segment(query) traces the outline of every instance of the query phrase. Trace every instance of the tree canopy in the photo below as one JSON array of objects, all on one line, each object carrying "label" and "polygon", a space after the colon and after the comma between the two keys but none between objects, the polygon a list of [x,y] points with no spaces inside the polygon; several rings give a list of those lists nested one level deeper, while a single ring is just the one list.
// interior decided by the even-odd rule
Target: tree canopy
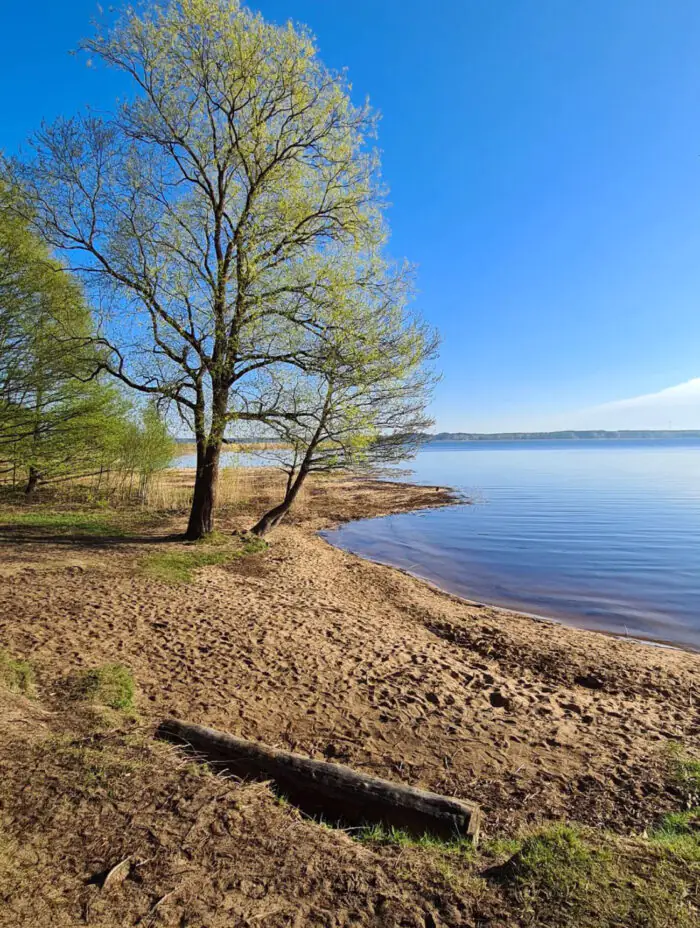
[{"label": "tree canopy", "polygon": [[413,456],[420,445],[423,432],[433,424],[426,411],[436,377],[430,366],[438,348],[438,335],[408,310],[410,278],[389,265],[375,264],[372,289],[344,287],[337,295],[341,310],[358,326],[351,334],[330,324],[319,340],[317,353],[302,376],[298,371],[277,380],[273,369],[268,389],[276,393],[273,404],[286,411],[284,416],[270,416],[267,425],[284,447],[267,452],[287,474],[286,492],[280,503],[261,517],[252,530],[261,536],[275,526],[289,510],[309,474],[340,471],[377,472]]},{"label": "tree canopy", "polygon": [[[129,7],[112,26],[82,43],[91,58],[127,74],[135,92],[105,117],[88,112],[44,126],[31,140],[31,157],[11,162],[13,176],[27,194],[28,218],[81,276],[99,309],[100,366],[133,389],[173,406],[195,434],[197,454],[196,478],[187,534],[193,540],[212,530],[221,446],[230,423],[275,422],[304,431],[310,418],[294,405],[301,389],[310,396],[327,373],[318,358],[335,358],[334,397],[378,346],[377,331],[367,312],[386,293],[401,291],[407,271],[390,265],[383,254],[387,235],[377,153],[371,147],[376,118],[368,105],[354,105],[346,78],[322,65],[312,37],[304,27],[271,24],[233,0],[170,0],[135,10]],[[364,337],[362,353],[352,348],[360,332]],[[355,368],[341,360],[354,355]]]},{"label": "tree canopy", "polygon": [[218,0],[185,0],[125,13],[112,29],[83,43],[91,55],[130,75],[137,94],[106,118],[85,114],[46,126],[33,138],[33,158],[13,168],[29,193],[32,211],[51,243],[69,255],[72,265],[100,295],[105,311],[101,326],[106,368],[136,390],[171,400],[194,430],[198,452],[197,475],[189,535],[194,538],[211,529],[219,451],[228,422],[260,415],[238,400],[259,370],[276,364],[304,367],[311,342],[333,308],[325,297],[339,249],[365,255],[381,246],[384,234],[376,157],[365,144],[375,125],[370,109],[352,105],[345,79],[324,67],[306,29],[273,25],[235,3]]}]

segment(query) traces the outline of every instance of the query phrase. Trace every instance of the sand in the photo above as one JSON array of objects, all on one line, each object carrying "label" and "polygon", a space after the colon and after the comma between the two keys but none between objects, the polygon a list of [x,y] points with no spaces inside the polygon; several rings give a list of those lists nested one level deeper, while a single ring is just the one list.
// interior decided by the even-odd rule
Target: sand
[{"label": "sand", "polygon": [[[480,802],[485,810],[485,834],[514,830],[528,822],[566,818],[627,833],[643,831],[660,813],[677,805],[665,778],[669,743],[698,744],[700,656],[605,636],[461,601],[397,570],[371,563],[330,546],[316,532],[345,519],[450,503],[447,490],[347,480],[319,485],[298,512],[271,536],[269,550],[226,565],[202,568],[189,584],[172,585],[144,576],[139,563],[154,550],[188,550],[171,535],[182,526],[182,517],[122,539],[72,538],[15,526],[0,531],[0,647],[34,661],[45,698],[60,692],[60,682],[76,669],[116,661],[130,666],[138,684],[138,710],[150,724],[171,715],[316,757],[340,761],[379,775]],[[250,511],[223,514],[218,528],[234,531],[251,525]]]}]

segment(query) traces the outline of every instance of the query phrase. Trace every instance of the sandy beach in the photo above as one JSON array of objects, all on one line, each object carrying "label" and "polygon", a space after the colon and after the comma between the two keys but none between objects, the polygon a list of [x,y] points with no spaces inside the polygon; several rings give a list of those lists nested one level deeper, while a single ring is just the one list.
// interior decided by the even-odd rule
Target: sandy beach
[{"label": "sandy beach", "polygon": [[[565,818],[626,833],[641,831],[675,802],[664,781],[669,742],[698,743],[700,663],[697,655],[613,638],[461,601],[397,570],[371,563],[331,547],[316,532],[341,520],[451,503],[451,494],[445,489],[347,480],[319,484],[292,518],[272,535],[269,549],[244,559],[199,570],[189,584],[172,585],[145,575],[138,565],[155,549],[178,551],[185,547],[171,536],[181,525],[174,519],[117,539],[63,536],[21,525],[5,526],[0,584],[0,640],[5,650],[33,661],[42,691],[49,695],[70,672],[110,660],[129,666],[138,684],[138,711],[154,723],[169,714],[316,757],[337,760],[378,775],[479,801],[485,812],[485,833],[509,832],[526,823]],[[244,510],[221,515],[220,531],[248,528],[251,515]]]}]

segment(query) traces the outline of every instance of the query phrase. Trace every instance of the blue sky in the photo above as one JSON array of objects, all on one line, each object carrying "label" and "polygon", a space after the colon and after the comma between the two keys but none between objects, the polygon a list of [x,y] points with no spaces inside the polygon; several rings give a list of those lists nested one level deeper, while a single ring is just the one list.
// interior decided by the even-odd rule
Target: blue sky
[{"label": "blue sky", "polygon": [[[357,100],[368,96],[383,115],[380,132],[384,177],[391,191],[392,252],[419,265],[420,310],[441,330],[443,380],[433,406],[439,428],[477,430],[577,427],[700,427],[700,367],[700,4],[695,0],[441,0],[433,5],[415,0],[259,0],[255,5],[270,19],[306,21],[317,35],[323,59],[333,67],[348,67]],[[4,102],[0,146],[12,152],[42,120],[71,113],[86,104],[105,109],[125,86],[119,77],[69,55],[98,9],[93,0],[36,0],[4,12],[0,44],[0,96]]]}]

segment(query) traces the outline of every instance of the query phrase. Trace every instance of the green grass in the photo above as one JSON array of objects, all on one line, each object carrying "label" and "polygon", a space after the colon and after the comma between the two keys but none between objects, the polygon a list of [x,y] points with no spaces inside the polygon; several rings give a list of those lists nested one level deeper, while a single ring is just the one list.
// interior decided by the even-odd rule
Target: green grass
[{"label": "green grass", "polygon": [[131,712],[134,708],[135,686],[133,677],[129,669],[122,665],[117,663],[89,669],[74,675],[70,681],[70,691],[73,698],[82,699],[113,709],[127,712]]},{"label": "green grass", "polygon": [[686,811],[673,813],[664,816],[650,834],[650,839],[667,849],[670,853],[687,861],[700,864],[700,806]]},{"label": "green grass", "polygon": [[34,671],[32,666],[28,661],[11,658],[5,651],[0,650],[0,683],[12,690],[27,695],[32,693],[34,686]]},{"label": "green grass", "polygon": [[663,816],[649,834],[651,841],[665,849],[676,857],[695,864],[700,863],[700,760],[687,754],[683,746],[673,742],[670,746],[670,766],[669,777],[671,785],[681,796],[684,809]]},{"label": "green grass", "polygon": [[253,536],[245,539],[236,546],[230,537],[215,534],[213,538],[209,536],[181,550],[167,551],[149,555],[140,561],[140,571],[148,576],[165,582],[174,584],[191,582],[197,569],[209,566],[219,566],[239,558],[258,553],[267,549],[267,543]]},{"label": "green grass", "polygon": [[673,753],[672,760],[672,776],[676,786],[680,788],[685,802],[688,807],[700,805],[700,761],[685,754],[682,748],[676,748]]},{"label": "green grass", "polygon": [[471,855],[473,851],[473,845],[470,839],[457,836],[452,839],[444,839],[429,833],[414,835],[402,829],[377,824],[365,826],[351,833],[360,842],[385,846],[408,847],[415,847],[454,854],[458,853]]},{"label": "green grass", "polygon": [[29,509],[25,511],[14,510],[0,511],[0,525],[25,527],[63,535],[79,535],[98,536],[102,535],[121,536],[125,534],[122,524],[123,520],[97,512],[73,511],[55,511],[40,509]]},{"label": "green grass", "polygon": [[494,837],[496,838],[487,839],[482,842],[480,846],[481,851],[491,858],[500,858],[511,857],[521,849],[522,842],[515,838]]},{"label": "green grass", "polygon": [[641,841],[627,843],[601,832],[589,833],[564,825],[556,825],[539,831],[525,838],[518,852],[499,869],[498,880],[522,914],[522,925],[562,928],[686,928],[697,925],[698,913],[691,900],[698,893],[698,874],[694,870],[679,868],[676,861],[660,846]]}]

